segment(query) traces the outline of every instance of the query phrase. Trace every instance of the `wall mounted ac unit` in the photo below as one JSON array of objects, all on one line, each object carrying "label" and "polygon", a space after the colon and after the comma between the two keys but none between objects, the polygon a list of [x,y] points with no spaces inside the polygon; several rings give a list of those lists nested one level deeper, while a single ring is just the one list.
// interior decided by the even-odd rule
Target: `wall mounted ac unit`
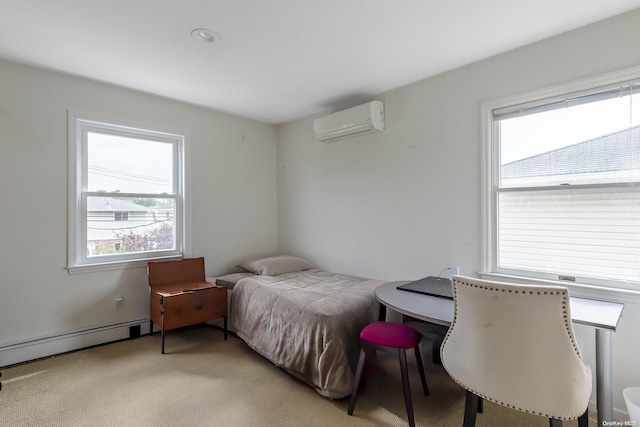
[{"label": "wall mounted ac unit", "polygon": [[314,130],[316,138],[320,141],[327,142],[332,142],[350,137],[376,132],[384,131],[384,102],[376,100],[319,118],[314,121]]}]

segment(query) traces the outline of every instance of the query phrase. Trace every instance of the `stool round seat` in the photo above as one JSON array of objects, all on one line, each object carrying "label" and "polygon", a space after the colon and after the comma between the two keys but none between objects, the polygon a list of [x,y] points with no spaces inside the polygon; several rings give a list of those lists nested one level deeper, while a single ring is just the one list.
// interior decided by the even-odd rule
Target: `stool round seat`
[{"label": "stool round seat", "polygon": [[408,349],[416,347],[420,341],[421,337],[419,333],[414,329],[408,326],[401,324],[380,321],[371,323],[361,330],[360,339],[377,345],[399,349]]},{"label": "stool round seat", "polygon": [[[415,427],[415,423],[407,367],[406,349],[414,348],[416,358],[416,362],[422,383],[424,395],[428,396],[429,394],[419,349],[419,344],[421,337],[419,332],[407,325],[381,321],[368,324],[360,331],[360,338],[362,342],[397,349],[400,363],[403,391],[407,413],[409,426]],[[348,412],[348,415],[353,415],[358,392],[366,357],[364,346],[362,346],[354,380]]]}]

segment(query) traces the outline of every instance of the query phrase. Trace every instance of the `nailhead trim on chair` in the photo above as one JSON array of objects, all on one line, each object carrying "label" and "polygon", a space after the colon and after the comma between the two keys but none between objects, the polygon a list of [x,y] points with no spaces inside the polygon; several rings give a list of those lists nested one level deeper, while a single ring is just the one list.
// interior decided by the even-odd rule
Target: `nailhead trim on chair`
[{"label": "nailhead trim on chair", "polygon": [[[509,289],[501,289],[464,282],[458,279],[454,279],[454,282],[462,285],[492,291],[499,291],[507,293],[538,295],[563,295],[562,302],[564,322],[567,333],[574,349],[580,360],[582,360],[581,354],[574,337],[571,326],[571,321],[568,317],[567,307],[568,293],[566,290],[556,291],[521,291]],[[457,379],[453,378],[455,382],[467,390],[486,400],[523,412],[545,417],[548,418],[553,418],[561,420],[572,420],[577,418],[558,417],[517,407],[486,396],[471,389],[460,383]],[[458,309],[457,304],[455,306],[454,319],[443,341],[442,346],[443,349],[446,343],[458,317]],[[454,297],[457,301],[457,289],[453,285]]]}]

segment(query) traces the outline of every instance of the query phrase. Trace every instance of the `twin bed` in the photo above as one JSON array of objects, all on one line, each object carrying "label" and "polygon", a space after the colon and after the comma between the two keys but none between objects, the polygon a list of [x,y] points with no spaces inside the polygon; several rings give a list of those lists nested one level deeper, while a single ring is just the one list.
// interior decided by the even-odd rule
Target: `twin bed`
[{"label": "twin bed", "polygon": [[288,256],[275,256],[251,260],[237,265],[247,273],[238,273],[218,278],[215,282],[231,289],[229,312],[230,327],[247,345],[279,367],[312,386],[319,394],[331,398],[342,398],[350,395],[359,351],[359,331],[368,324],[378,318],[379,306],[374,295],[374,290],[382,281],[321,271],[302,259]]}]

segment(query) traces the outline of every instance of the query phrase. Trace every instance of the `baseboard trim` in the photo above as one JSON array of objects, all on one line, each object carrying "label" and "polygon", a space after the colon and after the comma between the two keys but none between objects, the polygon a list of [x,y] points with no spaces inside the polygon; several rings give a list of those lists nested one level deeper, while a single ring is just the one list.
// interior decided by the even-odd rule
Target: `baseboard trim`
[{"label": "baseboard trim", "polygon": [[125,322],[82,329],[4,345],[0,347],[0,367],[5,367],[84,348],[129,338],[131,327],[139,327],[142,334],[149,333],[149,317]]}]

